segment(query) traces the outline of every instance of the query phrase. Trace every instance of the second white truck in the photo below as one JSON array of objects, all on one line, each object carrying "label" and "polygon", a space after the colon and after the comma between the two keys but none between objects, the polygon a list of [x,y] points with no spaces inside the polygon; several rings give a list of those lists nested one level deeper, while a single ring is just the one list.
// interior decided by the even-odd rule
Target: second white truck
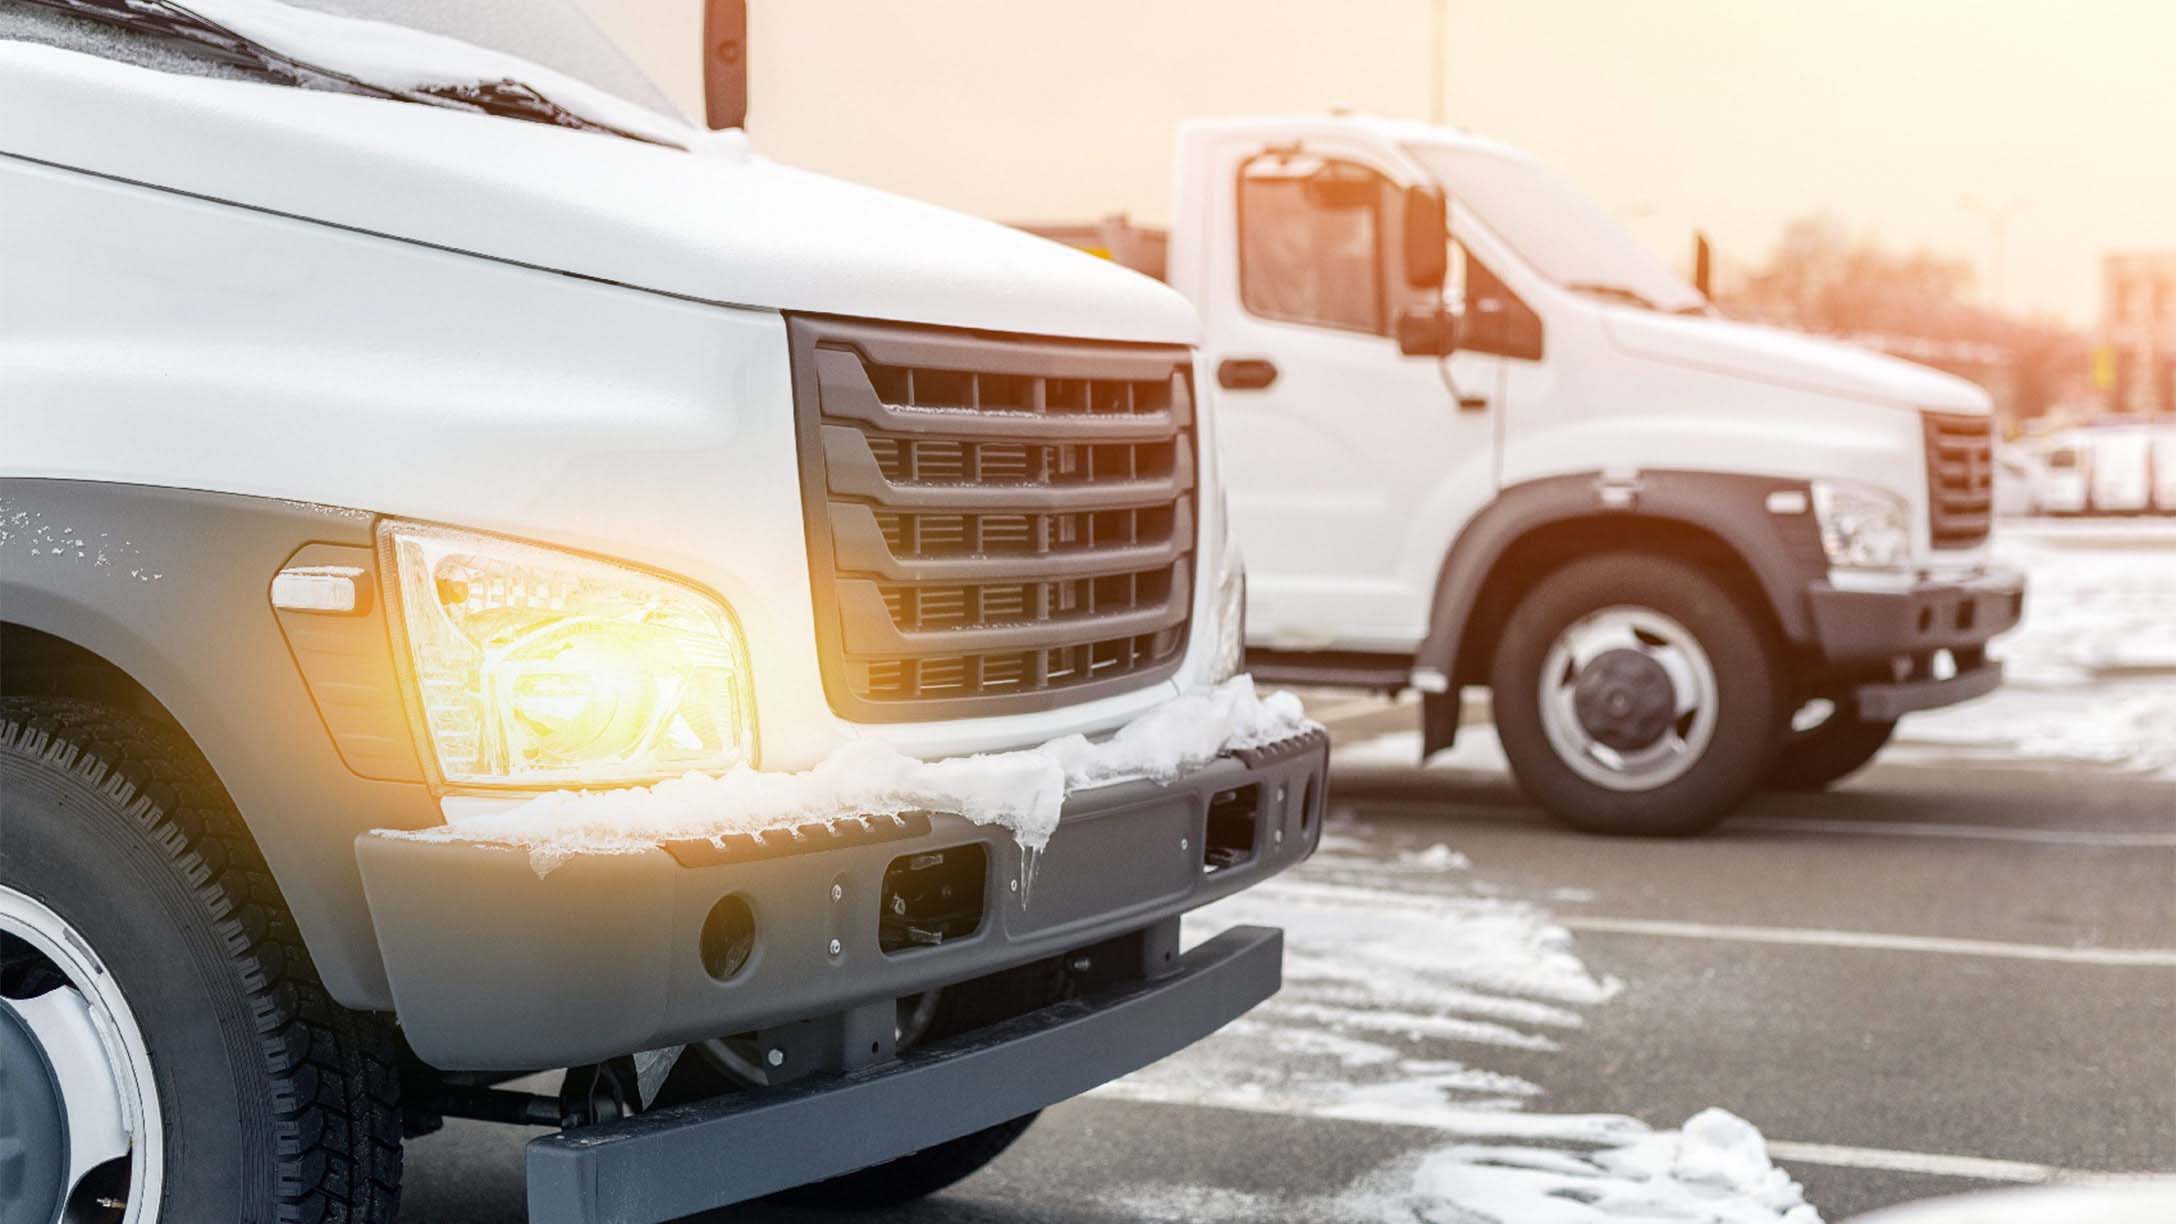
[{"label": "second white truck", "polygon": [[1248,664],[1277,681],[1422,691],[1426,752],[1449,746],[1459,731],[1462,688],[1487,685],[1504,750],[1521,784],[1559,818],[1587,830],[1658,834],[1704,831],[1760,786],[1821,787],[1868,762],[1904,714],[1980,696],[2000,683],[1986,643],[2020,618],[2025,584],[1989,562],[1994,466],[1989,397],[1967,381],[1855,348],[1727,319],[1558,175],[1515,149],[1443,128],[1362,116],[1191,121],[1178,136],[1173,226],[1167,236],[1119,227],[1031,227],[1162,276],[1200,309],[1234,524],[1247,561]]}]

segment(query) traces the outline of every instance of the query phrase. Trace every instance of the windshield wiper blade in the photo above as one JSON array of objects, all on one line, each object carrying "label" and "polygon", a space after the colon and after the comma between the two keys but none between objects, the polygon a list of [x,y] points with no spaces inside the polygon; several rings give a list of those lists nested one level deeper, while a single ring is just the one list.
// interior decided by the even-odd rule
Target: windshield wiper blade
[{"label": "windshield wiper blade", "polygon": [[1652,311],[1662,310],[1657,304],[1636,291],[1619,285],[1597,282],[1570,282],[1563,287],[1571,291],[1637,306]]},{"label": "windshield wiper blade", "polygon": [[416,87],[412,94],[404,92],[397,95],[408,100],[435,99],[438,103],[475,109],[492,115],[611,135],[669,147],[679,147],[666,141],[588,118],[554,101],[526,83],[510,78],[462,84],[438,84]]},{"label": "windshield wiper blade", "polygon": [[187,45],[210,58],[287,85],[331,84],[342,90],[392,100],[458,109],[610,135],[673,148],[672,143],[588,118],[548,98],[532,86],[510,78],[462,83],[446,83],[399,89],[381,85],[287,55],[207,19],[170,0],[28,0],[33,4],[127,29],[137,33]]}]

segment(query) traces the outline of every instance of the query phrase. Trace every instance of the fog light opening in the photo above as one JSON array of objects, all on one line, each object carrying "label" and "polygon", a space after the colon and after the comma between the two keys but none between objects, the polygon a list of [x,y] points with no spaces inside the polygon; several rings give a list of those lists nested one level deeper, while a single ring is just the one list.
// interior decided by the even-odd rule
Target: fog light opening
[{"label": "fog light opening", "polygon": [[728,895],[716,901],[706,918],[699,937],[699,948],[704,969],[713,979],[723,982],[731,979],[745,967],[753,951],[755,935],[755,921],[752,910],[744,898],[737,895]]}]

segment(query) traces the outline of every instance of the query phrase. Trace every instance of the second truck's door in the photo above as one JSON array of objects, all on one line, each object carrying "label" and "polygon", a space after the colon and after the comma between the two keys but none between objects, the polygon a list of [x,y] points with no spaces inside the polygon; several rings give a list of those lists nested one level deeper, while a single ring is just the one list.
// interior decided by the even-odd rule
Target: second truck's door
[{"label": "second truck's door", "polygon": [[1205,306],[1206,370],[1212,381],[1223,470],[1248,571],[1249,642],[1254,648],[1410,650],[1422,637],[1440,563],[1453,532],[1493,494],[1495,430],[1502,413],[1503,360],[1487,354],[1461,353],[1448,360],[1402,354],[1394,335],[1399,313],[1435,295],[1405,284],[1402,247],[1403,183],[1364,149],[1256,146],[1225,149],[1210,172],[1223,180],[1211,196],[1223,213],[1212,248]]}]

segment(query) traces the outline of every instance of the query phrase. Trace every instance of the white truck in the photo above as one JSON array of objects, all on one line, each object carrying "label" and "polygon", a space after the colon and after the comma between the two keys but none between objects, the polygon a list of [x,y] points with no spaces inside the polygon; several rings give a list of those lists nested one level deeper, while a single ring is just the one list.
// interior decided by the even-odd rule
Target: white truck
[{"label": "white truck", "polygon": [[[928,1194],[995,1158],[1043,1107],[1171,1053],[1277,989],[1281,934],[1244,926],[1182,951],[1179,914],[1297,864],[1318,841],[1328,742],[1287,700],[1259,700],[1239,676],[1241,584],[1223,515],[1212,415],[1197,398],[1195,312],[1170,289],[1006,229],[752,157],[739,127],[744,12],[714,0],[704,47],[711,129],[689,125],[566,0],[506,5],[367,0],[0,0],[0,1214],[9,1224],[393,1220],[405,1141],[454,1116],[542,1127],[526,1153],[531,1220],[659,1221],[793,1188],[806,1201],[869,1208]],[[561,1070],[557,1093],[512,1081]]]},{"label": "white truck", "polygon": [[1989,397],[1958,378],[1854,348],[1726,319],[1559,176],[1515,149],[1444,128],[1363,116],[1204,120],[1181,125],[1169,235],[1130,234],[1121,226],[1029,227],[1160,274],[1200,309],[1234,524],[1246,559],[1248,666],[1277,680],[1422,691],[1425,752],[1449,746],[1458,731],[1462,688],[1487,685],[1504,749],[1521,784],[1555,815],[1581,828],[1642,834],[1705,830],[1761,785],[1823,786],[1871,760],[1902,715],[1988,693],[2002,674],[1985,645],[2021,615],[2023,580],[1990,564],[1993,464]]}]

